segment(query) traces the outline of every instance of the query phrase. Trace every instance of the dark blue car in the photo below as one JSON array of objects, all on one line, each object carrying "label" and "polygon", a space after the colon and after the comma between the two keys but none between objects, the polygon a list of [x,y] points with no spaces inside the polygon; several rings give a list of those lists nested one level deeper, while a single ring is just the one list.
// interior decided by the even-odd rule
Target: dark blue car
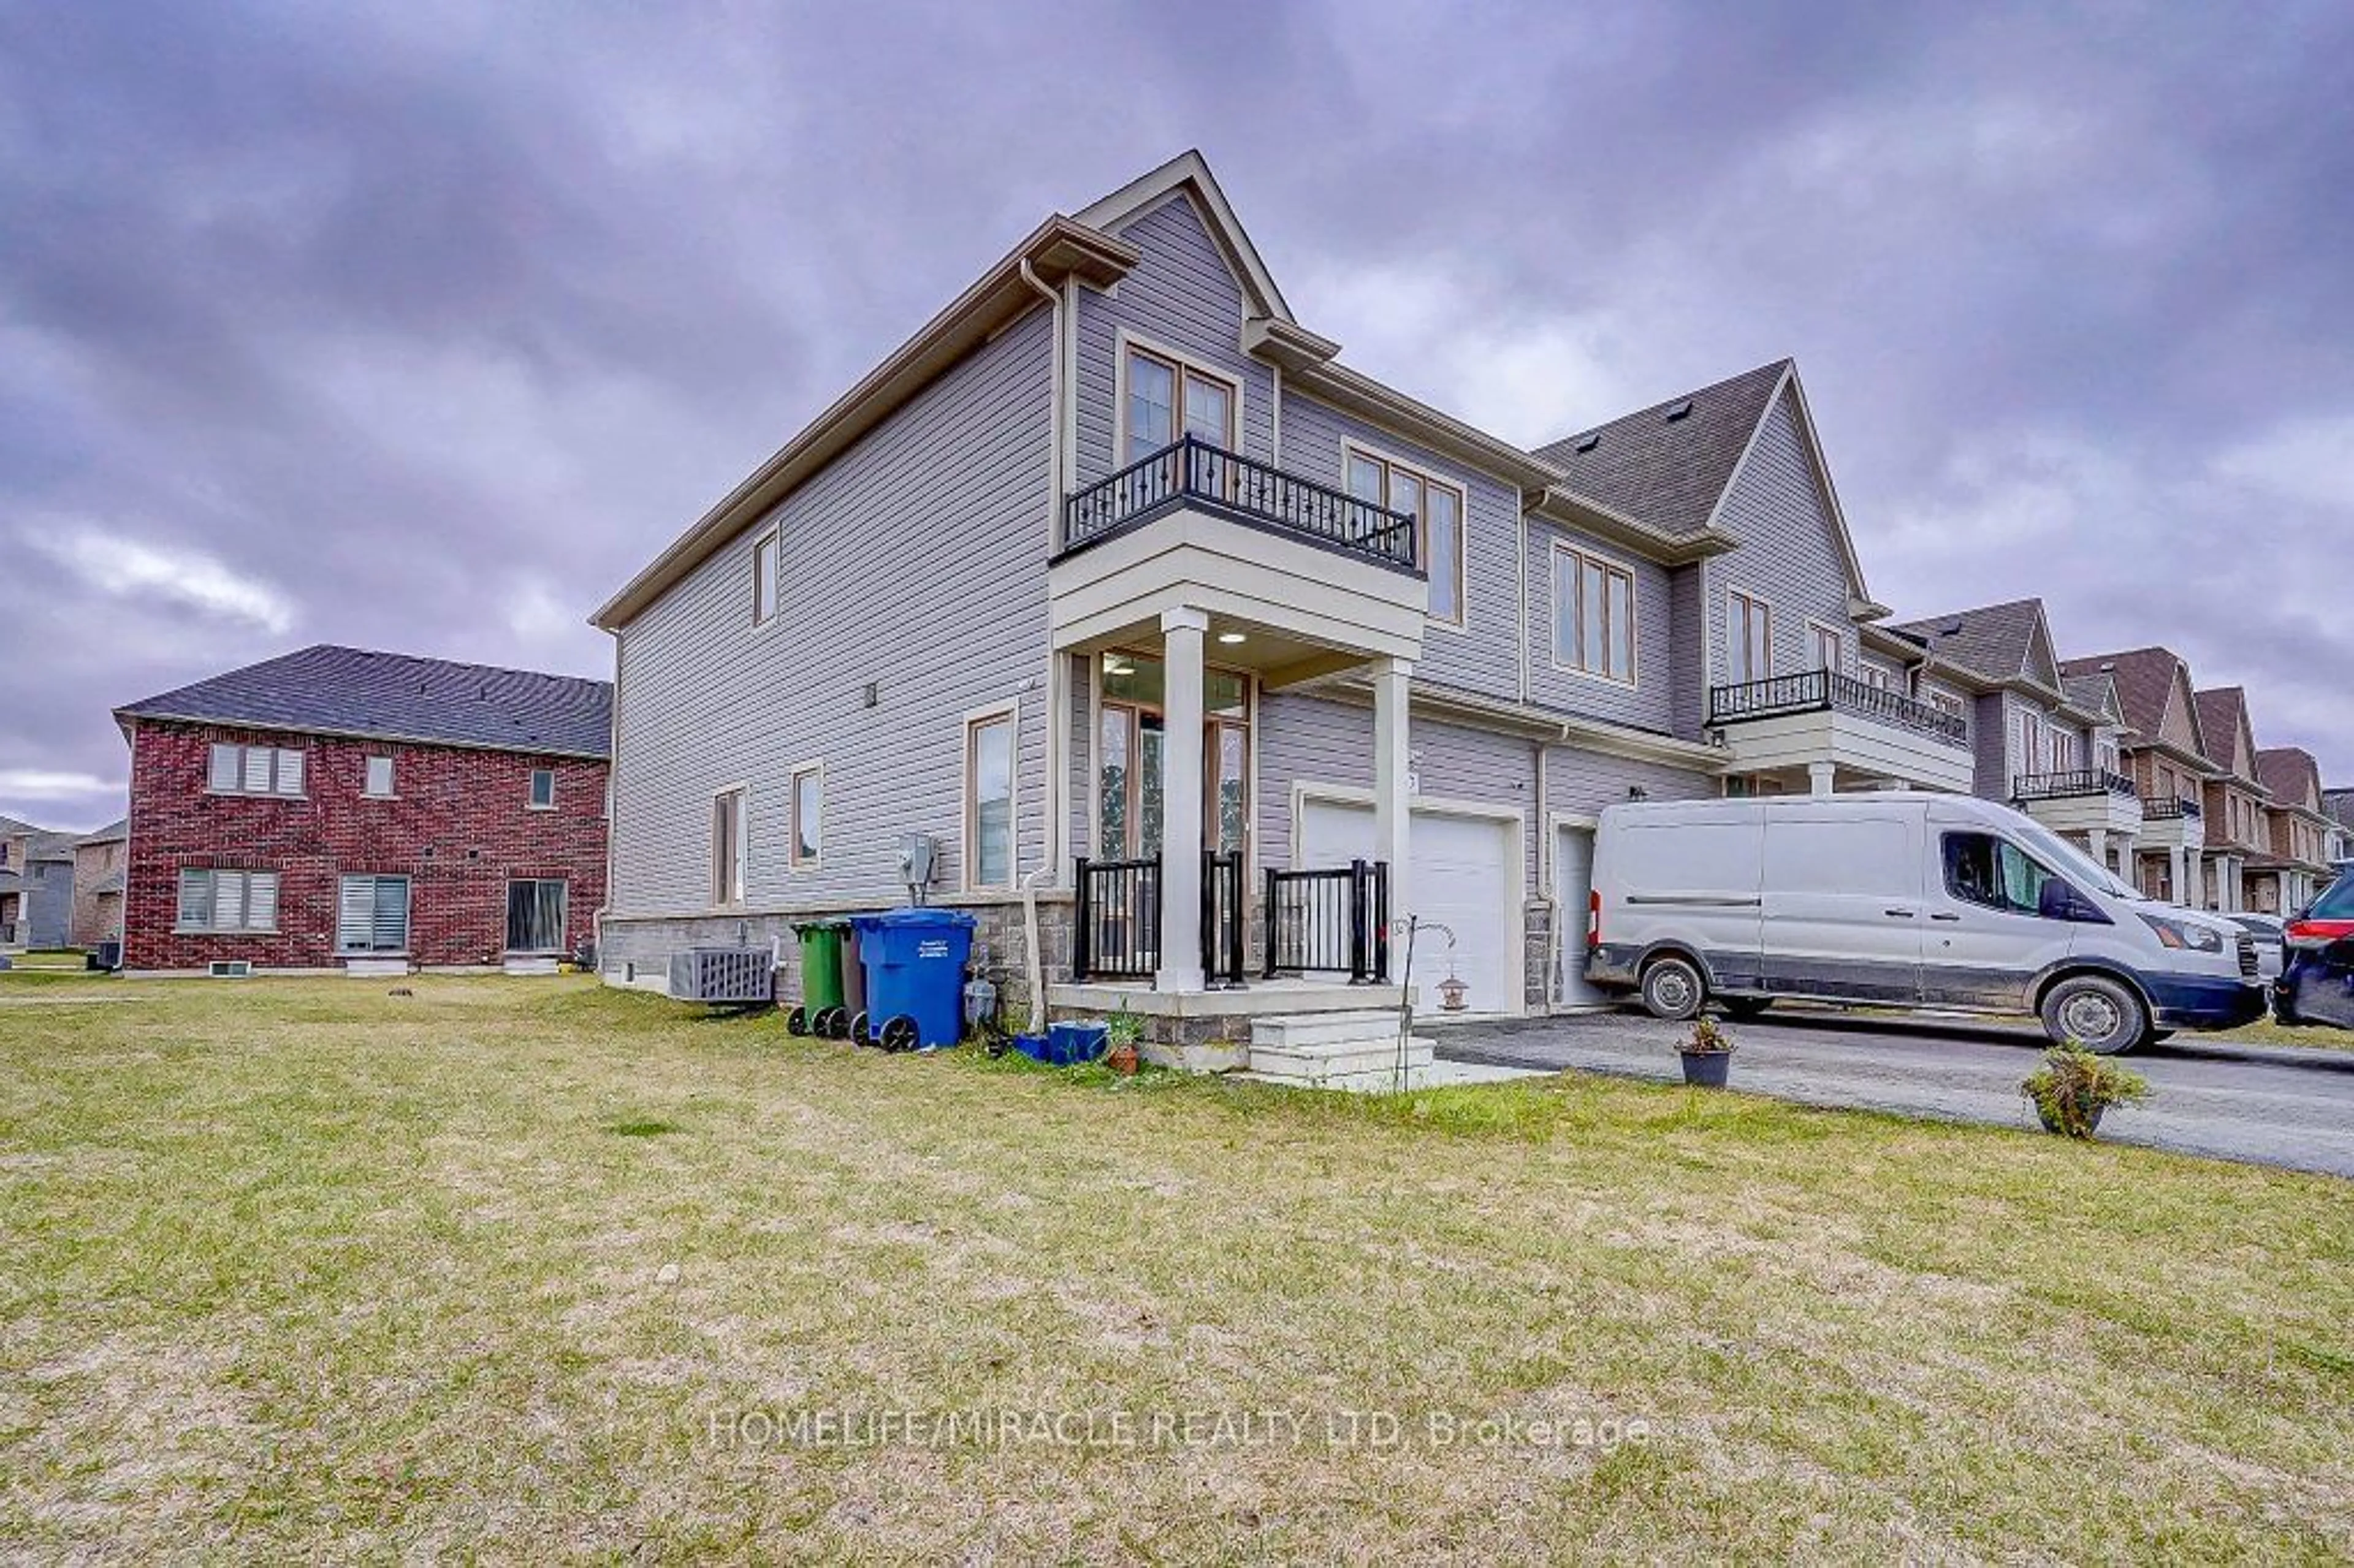
[{"label": "dark blue car", "polygon": [[2316,1024],[2354,1030],[2354,869],[2341,874],[2336,882],[2285,929],[2287,946],[2284,971],[2275,990],[2274,1009],[2281,1022]]}]

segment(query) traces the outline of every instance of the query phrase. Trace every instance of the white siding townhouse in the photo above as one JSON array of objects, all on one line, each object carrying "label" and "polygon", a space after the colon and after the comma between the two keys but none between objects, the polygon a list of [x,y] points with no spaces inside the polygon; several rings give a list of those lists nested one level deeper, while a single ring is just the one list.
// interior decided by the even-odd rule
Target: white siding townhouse
[{"label": "white siding townhouse", "polygon": [[1614,800],[1901,783],[1967,790],[1977,767],[1960,720],[1870,676],[1858,630],[1888,613],[1870,599],[1794,365],[1783,361],[1527,450],[1360,373],[1294,313],[1201,157],[1190,153],[1073,215],[1051,217],[662,552],[594,616],[617,643],[612,867],[600,961],[613,982],[660,985],[670,952],[693,945],[784,942],[798,919],[903,902],[901,835],[928,834],[940,850],[929,896],[980,918],[978,965],[1023,1005],[1034,963],[1054,1010],[1097,1012],[1127,1001],[1161,1044],[1231,1038],[1252,1013],[1367,1006],[1405,977],[1377,918],[1412,912],[1426,924],[1411,977],[1426,1009],[1455,979],[1466,1012],[1506,1015],[1581,1004],[1586,874],[1596,812]]}]

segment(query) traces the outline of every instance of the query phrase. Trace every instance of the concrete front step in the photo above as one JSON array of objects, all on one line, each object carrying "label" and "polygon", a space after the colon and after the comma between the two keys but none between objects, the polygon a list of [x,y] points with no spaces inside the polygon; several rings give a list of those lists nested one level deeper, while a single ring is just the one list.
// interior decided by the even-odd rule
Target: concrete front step
[{"label": "concrete front step", "polygon": [[[1248,1069],[1255,1075],[1305,1085],[1326,1085],[1357,1076],[1394,1075],[1402,1061],[1395,1034],[1384,1039],[1361,1039],[1306,1046],[1274,1046],[1254,1044],[1249,1052]],[[1408,1072],[1428,1067],[1435,1058],[1435,1042],[1426,1036],[1411,1037],[1402,1062]]]},{"label": "concrete front step", "polygon": [[1386,1037],[1394,1043],[1400,1019],[1397,1010],[1359,1010],[1341,1012],[1304,1012],[1262,1015],[1252,1020],[1251,1038],[1254,1047],[1296,1048]]}]

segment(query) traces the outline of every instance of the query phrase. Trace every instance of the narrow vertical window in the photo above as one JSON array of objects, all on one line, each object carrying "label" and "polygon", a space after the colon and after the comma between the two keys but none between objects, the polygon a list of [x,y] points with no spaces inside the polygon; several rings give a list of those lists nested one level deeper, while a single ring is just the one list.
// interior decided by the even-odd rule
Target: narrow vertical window
[{"label": "narrow vertical window", "polygon": [[1433,617],[1459,624],[1463,618],[1463,504],[1460,493],[1443,485],[1432,484],[1427,489],[1427,512],[1424,531],[1427,546],[1425,562],[1429,580],[1429,611]]},{"label": "narrow vertical window", "polygon": [[365,793],[373,798],[390,798],[394,793],[394,758],[388,756],[366,758],[366,774]]},{"label": "narrow vertical window", "polygon": [[820,863],[822,844],[823,778],[822,768],[814,766],[796,770],[790,778],[790,865],[797,869],[812,868]]},{"label": "narrow vertical window", "polygon": [[1127,442],[1126,462],[1136,462],[1173,443],[1177,427],[1176,371],[1167,362],[1140,351],[1131,351],[1128,361]]},{"label": "narrow vertical window", "polygon": [[767,624],[776,614],[779,585],[780,544],[779,532],[773,530],[760,536],[755,546],[753,555],[753,622],[756,627]]},{"label": "narrow vertical window", "polygon": [[239,792],[242,787],[242,747],[228,743],[214,743],[210,748],[208,788],[215,792],[227,793]]},{"label": "narrow vertical window", "polygon": [[966,827],[968,886],[973,887],[1012,887],[1013,881],[1013,775],[1014,723],[1010,712],[971,721],[968,726]]},{"label": "narrow vertical window", "polygon": [[1732,683],[1740,684],[1769,679],[1773,673],[1771,612],[1766,602],[1740,589],[1728,592],[1727,637],[1727,671]]},{"label": "narrow vertical window", "polygon": [[1553,658],[1561,666],[1614,681],[1633,683],[1636,634],[1632,575],[1626,569],[1557,544],[1553,558],[1554,629]]},{"label": "narrow vertical window", "polygon": [[746,877],[745,818],[745,790],[738,789],[722,792],[714,798],[710,854],[712,901],[716,906],[734,906],[743,903]]},{"label": "narrow vertical window", "polygon": [[1827,627],[1816,626],[1811,628],[1815,669],[1836,673],[1843,670],[1844,662],[1842,643],[1836,630]]},{"label": "narrow vertical window", "polygon": [[531,771],[529,786],[529,804],[532,810],[552,810],[556,803],[556,774],[552,768],[535,768]]}]

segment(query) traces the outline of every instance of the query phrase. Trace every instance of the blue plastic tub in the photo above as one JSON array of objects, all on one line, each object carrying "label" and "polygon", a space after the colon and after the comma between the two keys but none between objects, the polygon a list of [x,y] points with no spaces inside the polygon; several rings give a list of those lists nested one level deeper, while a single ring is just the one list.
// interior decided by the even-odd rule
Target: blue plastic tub
[{"label": "blue plastic tub", "polygon": [[1047,1060],[1055,1065],[1066,1065],[1092,1062],[1099,1058],[1108,1047],[1108,1026],[1099,1022],[1056,1022],[1049,1025]]},{"label": "blue plastic tub", "polygon": [[1050,1060],[1050,1045],[1047,1036],[1039,1034],[1017,1034],[1013,1039],[1013,1047],[1021,1054],[1035,1061],[1045,1063]]}]

